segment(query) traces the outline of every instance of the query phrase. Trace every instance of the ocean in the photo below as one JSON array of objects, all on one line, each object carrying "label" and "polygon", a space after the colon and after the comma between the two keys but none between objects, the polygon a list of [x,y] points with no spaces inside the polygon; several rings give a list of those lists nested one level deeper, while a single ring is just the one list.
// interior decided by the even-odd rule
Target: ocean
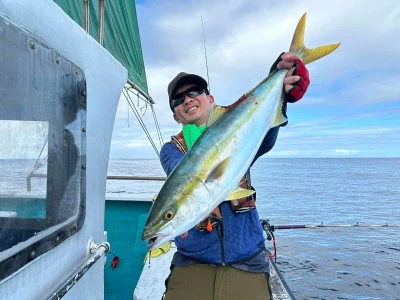
[{"label": "ocean", "polygon": [[[371,224],[376,225],[400,225],[400,158],[292,159],[262,158],[252,168],[252,182],[257,191],[257,207],[261,218],[268,219],[271,225],[337,225]],[[400,227],[360,227],[331,227],[308,229],[275,230],[277,250],[277,264],[292,291],[297,299],[400,299]],[[150,199],[161,187],[164,182],[128,181],[107,180],[107,198],[143,198]],[[157,160],[110,160],[108,175],[153,176],[166,176]],[[272,253],[272,244],[267,241],[267,245]]]}]

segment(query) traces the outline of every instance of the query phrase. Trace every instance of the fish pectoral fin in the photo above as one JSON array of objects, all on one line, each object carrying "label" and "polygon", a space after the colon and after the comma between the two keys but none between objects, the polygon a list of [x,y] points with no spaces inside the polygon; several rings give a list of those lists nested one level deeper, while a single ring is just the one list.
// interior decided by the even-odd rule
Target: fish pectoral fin
[{"label": "fish pectoral fin", "polygon": [[209,175],[206,180],[206,183],[213,180],[218,180],[224,174],[225,174],[226,169],[230,161],[231,156],[227,158],[222,161],[222,162],[217,165]]},{"label": "fish pectoral fin", "polygon": [[234,201],[235,204],[236,199],[238,199],[242,198],[247,197],[255,193],[255,190],[246,189],[240,188],[242,187],[238,187],[232,191],[227,197],[226,199],[229,200]]},{"label": "fish pectoral fin", "polygon": [[226,113],[227,109],[227,107],[216,105],[214,105],[212,109],[210,111],[209,117],[207,123],[207,128],[208,128],[213,125],[216,121]]},{"label": "fish pectoral fin", "polygon": [[287,117],[284,114],[284,105],[286,105],[284,102],[284,97],[281,97],[277,111],[274,119],[271,126],[273,128],[281,125],[284,126],[283,124],[287,123],[288,121]]}]

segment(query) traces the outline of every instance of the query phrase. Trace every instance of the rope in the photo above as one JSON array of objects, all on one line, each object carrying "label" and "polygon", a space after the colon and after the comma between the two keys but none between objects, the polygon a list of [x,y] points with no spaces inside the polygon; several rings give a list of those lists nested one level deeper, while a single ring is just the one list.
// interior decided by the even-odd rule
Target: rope
[{"label": "rope", "polygon": [[46,155],[41,159],[42,154],[44,149],[48,142],[48,136],[47,134],[45,142],[43,144],[42,148],[38,157],[30,173],[31,176],[33,174],[47,162],[47,159],[48,155]]},{"label": "rope", "polygon": [[158,136],[159,138],[161,148],[162,147],[164,143],[161,133],[161,132],[158,122],[154,109],[153,105],[151,103],[150,106],[152,110],[153,116],[155,123],[157,131]]},{"label": "rope", "polygon": [[[140,115],[140,114],[132,100],[128,92],[129,90],[129,88],[124,87],[123,93],[128,103],[136,117],[143,130],[151,144],[158,157],[160,157],[160,154],[143,120]],[[151,105],[150,102],[149,102],[145,100],[145,102]],[[139,94],[137,94],[138,99],[140,98]]]},{"label": "rope", "polygon": [[127,115],[128,113],[127,118],[127,126],[130,127],[130,119],[129,108],[129,104],[127,100]]}]

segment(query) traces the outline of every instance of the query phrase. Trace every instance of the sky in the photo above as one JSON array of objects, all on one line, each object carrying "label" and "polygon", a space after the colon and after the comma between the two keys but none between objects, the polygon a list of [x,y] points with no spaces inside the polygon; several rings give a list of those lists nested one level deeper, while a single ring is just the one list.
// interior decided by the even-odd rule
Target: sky
[{"label": "sky", "polygon": [[[181,130],[181,126],[174,121],[168,104],[167,85],[181,71],[197,74],[207,79],[207,73],[202,26],[203,21],[210,89],[217,104],[228,105],[232,103],[266,77],[271,66],[281,52],[288,51],[295,28],[300,17],[306,12],[307,18],[305,45],[310,48],[341,41],[340,47],[328,56],[307,65],[310,75],[311,83],[303,99],[288,106],[289,125],[281,129],[275,147],[264,156],[277,158],[374,157],[400,157],[400,151],[400,48],[400,6],[397,1],[353,0],[320,1],[316,0],[297,1],[255,0],[208,1],[198,0],[136,0],[136,6],[150,97],[156,102],[154,109],[164,142]],[[121,99],[118,107],[111,146],[111,159],[124,158],[157,158],[157,155],[132,112],[128,112],[126,100]],[[145,124],[157,147],[161,147],[151,109],[139,105]]]}]

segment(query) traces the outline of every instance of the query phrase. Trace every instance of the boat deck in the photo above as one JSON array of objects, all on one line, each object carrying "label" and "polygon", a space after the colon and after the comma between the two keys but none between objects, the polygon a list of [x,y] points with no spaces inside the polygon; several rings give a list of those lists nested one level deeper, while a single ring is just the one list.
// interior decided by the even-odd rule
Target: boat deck
[{"label": "boat deck", "polygon": [[[155,299],[160,300],[165,290],[165,285],[164,283],[166,278],[170,272],[170,263],[177,247],[172,242],[170,251],[167,252],[158,257],[147,260],[144,266],[138,283],[134,292],[134,300],[149,300]],[[280,300],[295,299],[275,264],[270,258],[269,260],[270,264],[271,286],[273,298],[275,300]]]}]

